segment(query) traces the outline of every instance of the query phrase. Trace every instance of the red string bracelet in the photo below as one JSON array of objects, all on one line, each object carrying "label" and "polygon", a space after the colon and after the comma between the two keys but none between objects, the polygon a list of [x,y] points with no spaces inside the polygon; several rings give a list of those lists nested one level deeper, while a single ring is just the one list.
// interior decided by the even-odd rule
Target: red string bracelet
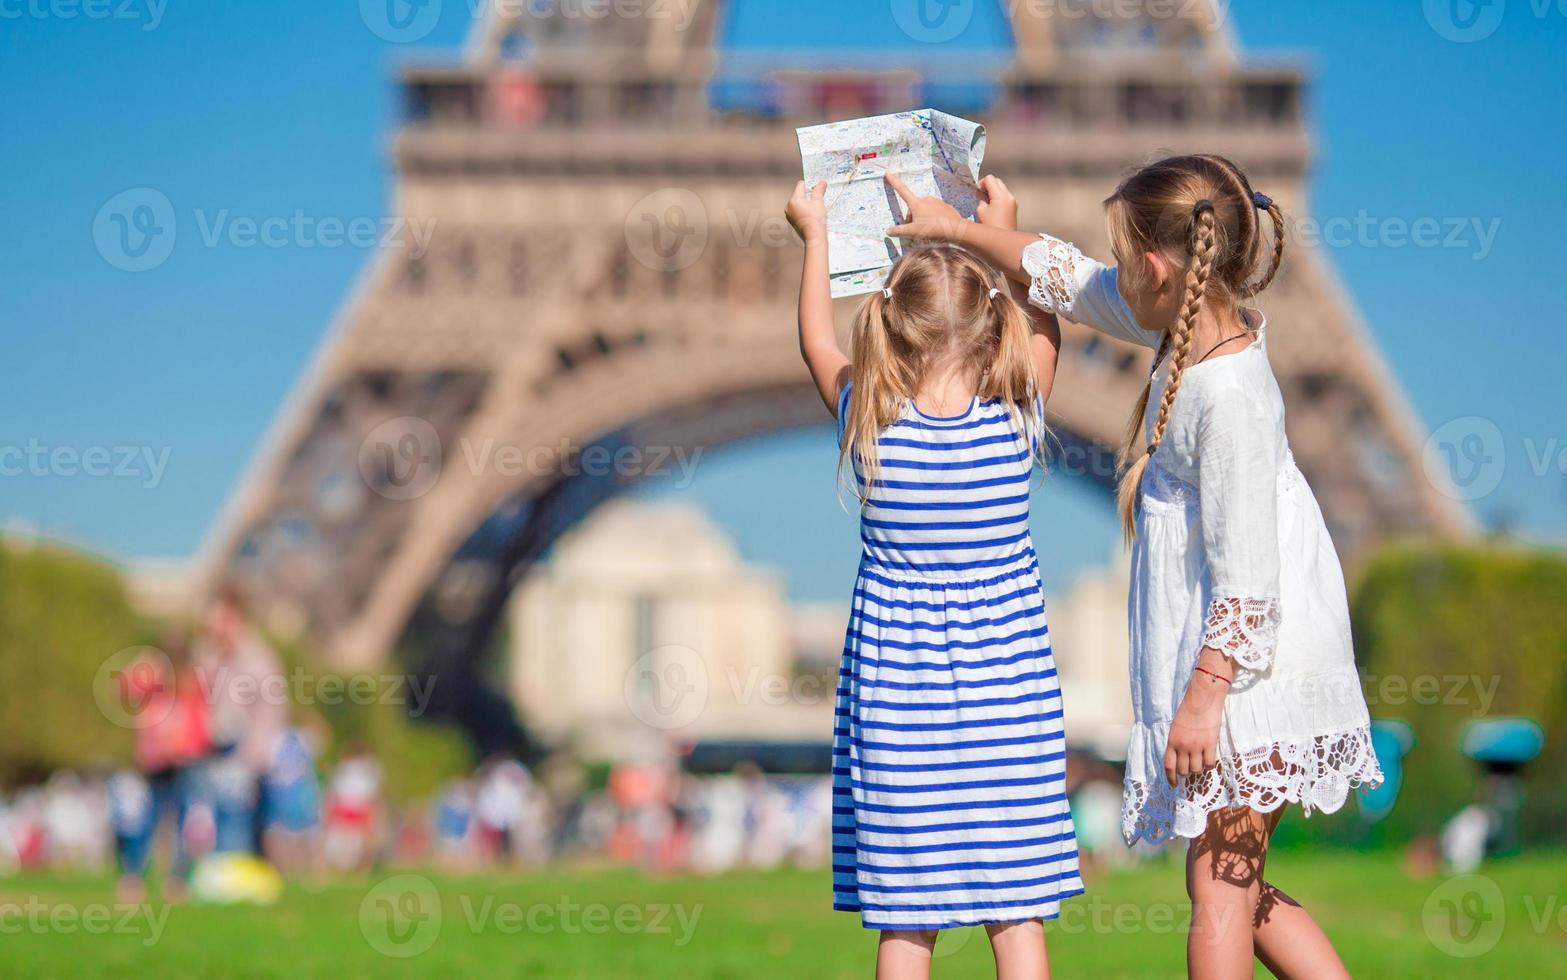
[{"label": "red string bracelet", "polygon": [[1194,666],[1195,671],[1203,673],[1222,681],[1227,684],[1231,684],[1231,680],[1220,675],[1215,672],[1206,669],[1200,666]]}]

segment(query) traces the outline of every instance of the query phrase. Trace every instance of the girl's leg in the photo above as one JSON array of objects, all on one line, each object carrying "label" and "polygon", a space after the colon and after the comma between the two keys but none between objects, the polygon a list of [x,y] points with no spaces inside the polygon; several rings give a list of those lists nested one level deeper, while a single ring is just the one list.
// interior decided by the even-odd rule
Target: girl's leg
[{"label": "girl's leg", "polygon": [[880,933],[876,969],[876,980],[926,980],[930,977],[931,961],[937,936],[936,930],[901,931],[885,930]]},{"label": "girl's leg", "polygon": [[142,833],[117,834],[116,839],[121,875],[117,883],[117,901],[123,904],[139,904],[146,899],[145,877],[151,849],[151,831]]},{"label": "girl's leg", "polygon": [[[1273,975],[1283,980],[1302,978],[1348,979],[1349,975],[1329,940],[1302,906],[1277,888],[1263,880],[1258,904],[1253,916],[1253,937],[1256,955]],[[1269,816],[1267,829],[1270,836],[1283,814],[1283,807]]]},{"label": "girl's leg", "polygon": [[995,960],[997,980],[1047,980],[1050,975],[1042,922],[1039,918],[1017,922],[988,924],[986,928]]},{"label": "girl's leg", "polygon": [[1193,840],[1188,850],[1186,869],[1187,891],[1192,903],[1192,917],[1187,946],[1188,975],[1199,980],[1228,980],[1253,976],[1253,919],[1262,891],[1262,875],[1270,829],[1267,815],[1242,807],[1210,812],[1205,832]]}]

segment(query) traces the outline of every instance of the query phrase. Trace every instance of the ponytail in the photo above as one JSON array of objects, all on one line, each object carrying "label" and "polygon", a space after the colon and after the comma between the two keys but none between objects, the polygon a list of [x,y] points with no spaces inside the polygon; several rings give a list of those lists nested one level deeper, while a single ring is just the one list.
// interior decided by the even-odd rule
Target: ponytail
[{"label": "ponytail", "polygon": [[867,498],[880,476],[879,451],[879,433],[896,418],[899,406],[914,388],[902,358],[895,356],[887,318],[892,301],[879,291],[870,295],[856,313],[851,336],[852,389],[843,420],[844,432],[839,460],[840,477],[846,465],[859,477],[853,483],[856,494],[862,501]]},{"label": "ponytail", "polygon": [[1032,329],[1029,316],[1005,288],[992,287],[990,304],[997,318],[997,340],[994,357],[981,380],[978,393],[981,399],[996,399],[1011,413],[1028,442],[1029,451],[1044,468],[1047,430],[1042,414],[1036,416],[1034,405],[1038,390],[1031,345]]},{"label": "ponytail", "polygon": [[839,462],[840,479],[853,484],[862,507],[880,481],[879,434],[899,419],[906,405],[914,399],[934,355],[978,369],[977,398],[1001,402],[1018,422],[1032,453],[1042,458],[1047,435],[1041,414],[1035,411],[1037,387],[1032,358],[1030,320],[993,271],[972,253],[957,246],[925,246],[909,249],[889,273],[884,289],[870,293],[855,313],[851,339],[852,389],[844,413]]},{"label": "ponytail", "polygon": [[[1217,251],[1216,221],[1213,202],[1204,198],[1194,206],[1190,225],[1188,248],[1190,259],[1187,269],[1182,307],[1160,350],[1173,349],[1173,360],[1168,381],[1163,391],[1158,414],[1145,452],[1135,456],[1123,472],[1117,494],[1117,506],[1124,536],[1130,541],[1135,535],[1135,515],[1141,480],[1150,459],[1161,443],[1191,350],[1198,319]],[[1145,391],[1134,425],[1138,427],[1151,389],[1151,384]],[[1128,454],[1135,445],[1135,430],[1128,444]]]}]

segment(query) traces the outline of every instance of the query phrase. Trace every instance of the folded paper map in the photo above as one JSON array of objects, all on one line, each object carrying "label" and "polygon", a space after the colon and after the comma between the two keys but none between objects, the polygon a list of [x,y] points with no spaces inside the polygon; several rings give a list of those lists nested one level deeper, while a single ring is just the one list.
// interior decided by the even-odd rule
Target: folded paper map
[{"label": "folded paper map", "polygon": [[807,186],[827,180],[826,194],[829,272],[833,297],[861,294],[881,288],[890,267],[902,251],[903,243],[884,234],[889,227],[903,222],[903,207],[882,177],[893,171],[917,194],[939,196],[971,220],[975,215],[979,174],[985,146],[985,130],[980,124],[930,108],[800,128],[797,132]]}]

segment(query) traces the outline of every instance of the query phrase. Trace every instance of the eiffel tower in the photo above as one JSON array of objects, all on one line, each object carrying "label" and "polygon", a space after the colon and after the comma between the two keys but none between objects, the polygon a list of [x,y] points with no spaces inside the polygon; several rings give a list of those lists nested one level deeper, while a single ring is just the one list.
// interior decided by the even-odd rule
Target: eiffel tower
[{"label": "eiffel tower", "polygon": [[[561,533],[634,481],[656,477],[656,458],[826,420],[798,358],[793,326],[799,252],[793,238],[776,234],[780,205],[800,172],[794,126],[923,106],[944,68],[939,46],[913,36],[905,67],[769,70],[754,85],[762,100],[724,105],[712,83],[731,67],[715,45],[724,10],[715,0],[692,0],[673,16],[538,17],[527,4],[498,4],[476,22],[460,63],[406,69],[400,79],[406,114],[394,144],[396,214],[434,229],[426,250],[392,249],[377,255],[207,541],[202,579],[234,583],[266,619],[303,630],[340,670],[368,669],[390,658],[442,676],[438,711],[499,731],[510,712],[479,679],[510,591]],[[1149,5],[1156,14],[1013,16],[1014,54],[989,75],[987,170],[1004,176],[1026,207],[1021,222],[1074,240],[1090,254],[1107,255],[1099,202],[1130,167],[1167,152],[1212,151],[1234,158],[1293,214],[1308,214],[1305,180],[1311,153],[1300,69],[1246,65],[1212,3]],[[1264,302],[1277,327],[1269,347],[1289,408],[1290,440],[1342,550],[1352,556],[1389,534],[1461,532],[1466,516],[1421,475],[1419,429],[1339,283],[1318,254],[1295,246]],[[1145,379],[1148,355],[1067,323],[1051,419],[1063,439],[1063,465],[1110,487],[1121,426]]]}]

